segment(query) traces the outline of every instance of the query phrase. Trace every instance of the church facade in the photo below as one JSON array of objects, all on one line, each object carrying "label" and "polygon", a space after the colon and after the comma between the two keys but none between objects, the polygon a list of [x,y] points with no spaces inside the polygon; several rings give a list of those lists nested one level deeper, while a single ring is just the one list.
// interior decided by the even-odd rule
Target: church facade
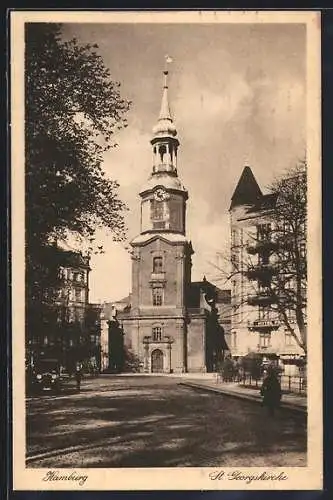
[{"label": "church facade", "polygon": [[[131,241],[132,275],[132,291],[128,299],[128,303],[117,312],[117,320],[123,332],[124,348],[137,356],[140,361],[140,370],[149,373],[165,373],[204,372],[212,370],[213,366],[226,348],[223,330],[218,322],[215,304],[217,295],[215,286],[204,280],[195,284],[191,282],[192,246],[186,235],[186,203],[189,196],[178,175],[178,158],[179,142],[175,125],[171,116],[168,99],[168,72],[164,70],[164,84],[160,114],[151,139],[152,155],[152,169],[150,177],[139,193],[140,197],[141,222],[140,233]],[[110,336],[109,351],[112,352],[112,340]]]}]

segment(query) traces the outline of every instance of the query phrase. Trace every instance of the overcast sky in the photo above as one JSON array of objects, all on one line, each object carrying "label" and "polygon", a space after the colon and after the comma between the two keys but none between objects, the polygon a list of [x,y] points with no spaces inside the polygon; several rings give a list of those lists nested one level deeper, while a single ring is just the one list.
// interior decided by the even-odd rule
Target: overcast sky
[{"label": "overcast sky", "polygon": [[[192,242],[195,253],[193,257],[193,280],[201,279],[204,275],[222,287],[226,286],[212,263],[216,263],[216,251],[225,252],[229,242],[229,207],[232,194],[244,165],[249,164],[263,190],[278,175],[304,155],[305,147],[305,58],[306,38],[305,25],[295,24],[176,24],[133,24],[64,24],[64,35],[70,38],[75,36],[82,43],[97,43],[105,64],[110,69],[112,78],[120,82],[122,95],[133,102],[128,117],[129,126],[117,135],[118,148],[106,153],[104,167],[108,174],[120,183],[120,195],[130,208],[127,222],[129,227],[129,240],[139,233],[139,191],[152,170],[150,138],[159,113],[162,90],[162,73],[165,55],[169,54],[173,59],[170,69],[169,89],[170,103],[180,142],[178,173],[189,192],[187,208],[187,236]],[[107,253],[91,258],[90,301],[114,301],[128,294],[131,286],[131,260],[123,245],[113,243],[111,238],[100,232],[99,237]]]}]

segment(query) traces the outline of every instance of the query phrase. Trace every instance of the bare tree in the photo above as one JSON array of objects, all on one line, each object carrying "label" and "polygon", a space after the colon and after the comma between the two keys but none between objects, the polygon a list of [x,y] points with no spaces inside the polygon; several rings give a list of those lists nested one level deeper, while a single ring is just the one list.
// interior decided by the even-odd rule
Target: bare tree
[{"label": "bare tree", "polygon": [[271,186],[271,191],[277,195],[275,208],[271,215],[272,221],[271,247],[272,265],[268,281],[264,281],[272,298],[272,303],[271,307],[279,312],[279,317],[300,347],[307,353],[306,324],[307,286],[307,240],[306,236],[307,224],[307,186],[306,163],[302,162],[286,174],[275,180]]},{"label": "bare tree", "polygon": [[[248,227],[241,241],[232,242],[231,256],[225,256],[221,253],[220,258],[224,259],[225,266],[210,263],[226,279],[224,284],[231,283],[233,301],[232,316],[236,322],[241,308],[246,304],[254,306],[263,305],[267,311],[275,311],[279,318],[276,324],[282,322],[301,349],[307,354],[306,323],[307,289],[307,250],[306,246],[307,214],[307,173],[306,162],[304,161],[274,180],[270,187],[270,194],[263,197],[269,202],[268,207],[260,207],[264,216]],[[246,293],[233,285],[243,282],[246,289]]]}]

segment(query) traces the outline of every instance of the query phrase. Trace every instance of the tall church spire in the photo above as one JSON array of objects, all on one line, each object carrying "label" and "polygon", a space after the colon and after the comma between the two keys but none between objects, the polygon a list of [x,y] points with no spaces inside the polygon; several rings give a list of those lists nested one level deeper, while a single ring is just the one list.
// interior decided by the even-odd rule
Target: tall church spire
[{"label": "tall church spire", "polygon": [[169,103],[168,96],[168,70],[165,69],[163,72],[164,76],[164,84],[162,98],[161,107],[159,116],[159,120],[170,120],[172,123],[172,120]]},{"label": "tall church spire", "polygon": [[[178,176],[177,167],[179,140],[178,142],[177,133],[170,111],[168,96],[168,70],[166,66],[163,72],[164,80],[160,113],[156,124],[153,130],[153,136],[151,140],[152,150],[152,171],[150,176],[140,191],[141,203],[141,233],[164,231],[185,235],[185,227],[186,201],[188,197],[188,193]],[[165,63],[171,62],[169,57]]]},{"label": "tall church spire", "polygon": [[[157,123],[153,129],[153,137],[151,141],[153,148],[153,175],[164,172],[173,175],[177,175],[177,154],[179,143],[177,137],[177,131],[171,115],[168,96],[168,70],[166,65],[163,72],[164,78],[163,91],[160,111]],[[166,60],[166,64],[172,61],[167,55]]]},{"label": "tall church spire", "polygon": [[164,80],[162,98],[160,111],[157,123],[153,129],[153,133],[154,135],[153,140],[156,138],[162,138],[175,137],[177,134],[176,128],[173,121],[170,110],[169,102],[168,89],[168,77],[169,73],[168,68],[168,63],[172,62],[172,59],[168,56],[166,56],[165,61],[165,67],[163,72]]}]

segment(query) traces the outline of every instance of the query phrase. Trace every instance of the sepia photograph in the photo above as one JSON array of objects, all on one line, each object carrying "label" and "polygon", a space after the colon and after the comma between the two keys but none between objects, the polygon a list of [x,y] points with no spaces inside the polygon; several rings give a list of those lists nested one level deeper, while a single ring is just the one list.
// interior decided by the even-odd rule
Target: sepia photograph
[{"label": "sepia photograph", "polygon": [[322,485],[321,175],[320,128],[320,14],[315,12],[61,12],[11,12],[12,157],[13,363],[13,459],[14,489],[128,489],[320,489]]}]

